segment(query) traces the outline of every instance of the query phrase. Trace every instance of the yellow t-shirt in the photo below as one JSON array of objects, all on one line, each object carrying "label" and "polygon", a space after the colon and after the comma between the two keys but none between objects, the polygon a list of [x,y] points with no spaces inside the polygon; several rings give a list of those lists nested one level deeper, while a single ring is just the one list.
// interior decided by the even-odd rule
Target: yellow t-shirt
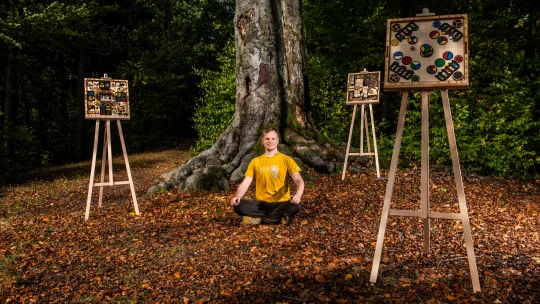
[{"label": "yellow t-shirt", "polygon": [[290,157],[279,152],[270,158],[264,154],[252,159],[245,174],[245,176],[249,177],[255,180],[256,186],[256,198],[257,200],[271,203],[276,202],[290,201],[290,192],[287,181],[287,178],[296,172],[301,172],[300,168],[291,157]]}]

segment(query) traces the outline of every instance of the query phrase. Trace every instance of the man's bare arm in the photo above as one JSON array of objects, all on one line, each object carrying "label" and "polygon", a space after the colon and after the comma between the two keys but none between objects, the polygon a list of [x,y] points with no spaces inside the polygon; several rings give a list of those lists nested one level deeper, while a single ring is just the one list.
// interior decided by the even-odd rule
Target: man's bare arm
[{"label": "man's bare arm", "polygon": [[291,198],[291,202],[295,204],[297,204],[301,202],[301,198],[303,194],[304,190],[305,184],[299,172],[294,172],[291,176],[293,180],[297,187],[296,192]]},{"label": "man's bare arm", "polygon": [[253,179],[249,177],[246,176],[239,186],[238,186],[236,194],[231,200],[231,206],[237,206],[240,202],[241,197],[243,197],[247,191]]}]

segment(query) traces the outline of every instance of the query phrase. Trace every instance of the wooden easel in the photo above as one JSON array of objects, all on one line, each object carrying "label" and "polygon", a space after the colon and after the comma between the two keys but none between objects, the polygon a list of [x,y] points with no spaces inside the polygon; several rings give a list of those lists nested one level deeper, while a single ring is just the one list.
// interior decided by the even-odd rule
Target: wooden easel
[{"label": "wooden easel", "polygon": [[[342,176],[342,180],[344,180],[347,166],[348,156],[374,156],[376,165],[377,174],[377,178],[380,178],[380,174],[378,156],[374,120],[373,113],[372,104],[369,104],[369,108],[371,123],[371,129],[372,137],[374,148],[374,152],[371,152],[371,146],[369,136],[369,128],[365,108],[366,104],[361,104],[361,110],[360,133],[360,153],[350,153],[350,149],[355,118],[357,107],[357,103],[354,106],[348,141],[344,163],[343,171]],[[367,152],[364,152],[364,135],[365,133],[367,144]]]},{"label": "wooden easel", "polygon": [[372,266],[370,281],[374,284],[377,279],[386,226],[389,215],[398,216],[403,216],[418,217],[423,219],[424,229],[424,252],[428,253],[430,249],[430,232],[429,223],[431,218],[460,220],[463,226],[465,242],[471,278],[474,292],[479,292],[481,291],[468,214],[455,137],[450,106],[448,96],[448,90],[441,90],[442,99],[448,136],[460,212],[456,213],[435,212],[429,211],[429,91],[421,91],[422,115],[422,139],[421,174],[421,206],[420,211],[393,209],[389,209],[392,196],[404,125],[409,92],[406,91],[402,92],[402,98],[397,130],[393,153],[379,229],[375,253]]},{"label": "wooden easel", "polygon": [[[117,120],[117,125],[125,162],[128,179],[128,181],[114,181],[113,177],[111,139],[110,124],[111,120],[105,120],[106,123],[104,132],[103,151],[102,155],[101,178],[100,183],[94,183],[94,178],[98,144],[100,119],[96,119],[94,146],[93,152],[91,173],[89,182],[89,186],[86,210],[85,219],[87,221],[89,217],[92,192],[94,187],[100,187],[99,194],[98,206],[102,207],[103,186],[109,186],[124,185],[129,184],[130,186],[135,211],[136,215],[139,215],[139,211],[132,177],[128,159],[120,120]],[[109,176],[108,182],[104,181],[105,173],[105,163],[108,162]]]}]

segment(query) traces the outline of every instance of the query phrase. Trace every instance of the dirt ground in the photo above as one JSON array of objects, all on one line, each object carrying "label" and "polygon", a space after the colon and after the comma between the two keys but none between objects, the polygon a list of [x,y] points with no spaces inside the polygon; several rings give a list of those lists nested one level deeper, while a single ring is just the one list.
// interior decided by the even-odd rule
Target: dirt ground
[{"label": "dirt ground", "polygon": [[[377,284],[369,281],[386,187],[387,179],[377,180],[372,167],[361,167],[362,174],[348,175],[343,182],[340,175],[321,175],[311,172],[316,178],[308,182],[300,215],[288,226],[242,226],[228,203],[236,188],[220,193],[180,193],[175,189],[145,197],[146,190],[158,181],[161,174],[179,166],[189,158],[185,149],[129,155],[141,215],[135,214],[129,186],[104,187],[103,203],[100,209],[97,203],[98,188],[94,188],[89,221],[84,220],[90,172],[90,162],[50,169],[19,185],[6,185],[0,189],[0,303],[324,303],[356,303],[360,302],[387,303],[540,303],[540,256],[539,181],[510,181],[465,174],[464,183],[482,292],[473,292],[460,221],[431,219],[430,254],[423,254],[423,232],[421,219],[390,216],[387,228]],[[459,212],[453,176],[447,168],[431,168],[430,205],[433,211]],[[420,199],[420,169],[415,167],[398,171],[391,208],[418,210]],[[122,157],[114,157],[115,181],[127,180]]]}]

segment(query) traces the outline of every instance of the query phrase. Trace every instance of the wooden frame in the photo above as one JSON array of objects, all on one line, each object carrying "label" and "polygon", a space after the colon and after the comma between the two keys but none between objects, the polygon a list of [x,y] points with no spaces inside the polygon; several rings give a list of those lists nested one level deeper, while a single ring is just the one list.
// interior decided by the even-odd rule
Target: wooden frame
[{"label": "wooden frame", "polygon": [[128,120],[130,119],[129,96],[128,81],[126,80],[112,79],[107,77],[101,78],[85,78],[84,81],[85,103],[85,119],[101,119]]},{"label": "wooden frame", "polygon": [[[105,120],[106,123],[104,131],[103,147],[101,171],[101,178],[99,183],[94,183],[94,178],[97,154],[98,143],[100,123],[100,119],[96,120],[94,144],[92,160],[92,165],[89,183],[89,186],[85,216],[85,220],[89,219],[91,201],[93,188],[95,187],[99,187],[98,207],[102,207],[103,187],[106,186],[113,186],[129,184],[130,188],[136,215],[139,215],[139,211],[134,186],[127,154],[120,120],[117,120],[117,124],[127,173],[128,181],[114,181],[113,175],[112,160],[111,136],[110,125],[110,120]],[[108,182],[105,181],[105,164],[108,163]]]},{"label": "wooden frame", "polygon": [[463,89],[469,87],[468,53],[468,18],[467,14],[432,16],[435,14],[425,14],[410,18],[388,19],[387,24],[384,87],[384,91],[399,91],[437,89]]},{"label": "wooden frame", "polygon": [[420,211],[394,209],[390,208],[395,180],[408,100],[408,91],[403,92],[396,136],[386,191],[372,267],[370,282],[375,283],[377,279],[388,216],[406,216],[422,218],[424,227],[424,252],[428,253],[430,249],[430,230],[429,226],[430,218],[460,220],[462,223],[469,267],[474,292],[480,292],[481,290],[473,244],[460,167],[456,142],[447,90],[442,90],[441,92],[454,174],[460,212],[456,213],[435,212],[429,211],[429,91],[421,91],[422,109],[422,145],[421,168],[421,206]]},{"label": "wooden frame", "polygon": [[357,73],[349,73],[348,76],[347,87],[346,104],[355,104],[378,103],[380,94],[380,72],[370,72],[365,71]]}]

